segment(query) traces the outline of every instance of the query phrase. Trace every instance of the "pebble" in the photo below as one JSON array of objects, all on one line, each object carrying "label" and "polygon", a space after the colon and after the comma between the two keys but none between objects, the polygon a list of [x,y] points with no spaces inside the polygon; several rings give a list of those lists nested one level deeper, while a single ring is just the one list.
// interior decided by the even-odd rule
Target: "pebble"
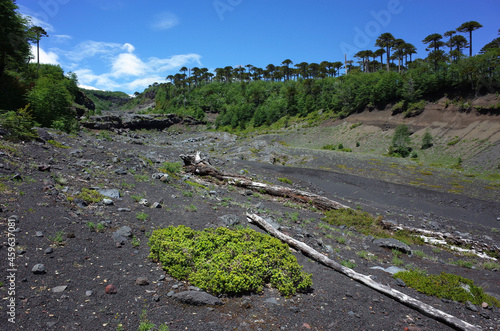
[{"label": "pebble", "polygon": [[53,248],[51,247],[47,247],[49,248],[45,249],[44,253],[47,254],[52,254],[53,252]]},{"label": "pebble", "polygon": [[38,231],[35,233],[36,237],[43,237],[44,236],[43,233],[44,232]]},{"label": "pebble", "polygon": [[32,269],[33,274],[45,274],[46,272],[45,266],[42,264],[36,264]]},{"label": "pebble", "polygon": [[149,280],[145,277],[138,277],[136,280],[136,285],[144,286],[149,285]]},{"label": "pebble", "polygon": [[93,294],[93,291],[89,290],[88,289],[85,293],[86,296],[89,297]]},{"label": "pebble", "polygon": [[114,204],[113,200],[109,199],[104,199],[102,200],[104,205],[108,205],[109,206]]},{"label": "pebble", "polygon": [[59,286],[52,288],[52,292],[55,293],[59,293],[64,292],[67,288],[67,286]]},{"label": "pebble", "polygon": [[105,292],[107,294],[116,294],[117,292],[117,291],[116,287],[112,284],[111,284],[107,286],[106,285]]}]

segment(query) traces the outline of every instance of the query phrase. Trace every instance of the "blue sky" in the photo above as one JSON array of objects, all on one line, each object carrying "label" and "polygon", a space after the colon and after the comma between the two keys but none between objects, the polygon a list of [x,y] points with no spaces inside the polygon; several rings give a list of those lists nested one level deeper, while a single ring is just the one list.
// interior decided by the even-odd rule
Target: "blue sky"
[{"label": "blue sky", "polygon": [[21,13],[32,17],[33,24],[44,27],[50,37],[41,39],[41,62],[59,64],[66,71],[74,71],[77,75],[81,86],[130,93],[141,92],[153,82],[164,82],[167,76],[178,72],[181,67],[205,67],[211,70],[220,67],[252,64],[264,68],[269,64],[280,65],[287,58],[295,64],[302,62],[343,61],[345,53],[350,60],[357,51],[367,49],[376,50],[375,41],[380,34],[388,32],[415,45],[418,52],[417,57],[425,57],[427,53],[421,41],[428,35],[453,30],[466,21],[477,21],[484,26],[473,33],[473,50],[476,54],[481,47],[498,36],[500,25],[500,0],[343,0],[176,0],[17,0]]}]

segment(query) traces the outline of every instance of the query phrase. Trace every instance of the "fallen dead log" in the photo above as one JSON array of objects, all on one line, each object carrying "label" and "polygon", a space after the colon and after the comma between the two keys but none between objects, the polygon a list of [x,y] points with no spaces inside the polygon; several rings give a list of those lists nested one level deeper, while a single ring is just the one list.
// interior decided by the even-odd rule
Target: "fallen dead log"
[{"label": "fallen dead log", "polygon": [[219,170],[212,166],[206,158],[201,158],[199,151],[195,154],[185,155],[179,155],[183,161],[185,171],[194,174],[204,176],[210,176],[237,186],[262,193],[268,194],[274,196],[287,198],[298,202],[310,204],[322,210],[341,209],[350,209],[350,207],[324,197],[312,193],[283,186],[267,184],[250,180],[243,176],[227,173]]},{"label": "fallen dead log", "polygon": [[255,214],[251,214],[247,213],[247,217],[250,223],[255,223],[277,238],[286,243],[290,246],[302,252],[306,255],[327,266],[387,296],[411,308],[416,310],[425,315],[445,324],[458,330],[482,330],[479,327],[468,323],[456,317],[439,310],[427,304],[413,298],[388,286],[376,282],[368,276],[358,273],[351,269],[343,266],[315,250],[304,243],[296,240],[275,229],[261,217]]},{"label": "fallen dead log", "polygon": [[[497,255],[500,256],[500,249],[497,245],[491,246],[485,243],[480,243],[471,239],[464,238],[447,233],[445,233],[412,227],[387,221],[381,220],[380,223],[384,229],[392,231],[404,230],[421,236],[424,240],[430,244],[437,244],[447,246],[452,250],[472,253],[484,259],[497,260],[497,259],[487,255],[484,251],[488,251]],[[466,247],[468,248],[461,248]]]}]

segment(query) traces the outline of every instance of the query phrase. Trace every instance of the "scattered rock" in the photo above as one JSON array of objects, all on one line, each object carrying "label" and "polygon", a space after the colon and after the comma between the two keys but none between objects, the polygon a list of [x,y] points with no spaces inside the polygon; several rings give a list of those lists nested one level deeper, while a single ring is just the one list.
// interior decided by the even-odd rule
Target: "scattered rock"
[{"label": "scattered rock", "polygon": [[44,237],[43,232],[39,231],[38,230],[35,234],[36,237]]},{"label": "scattered rock", "polygon": [[22,181],[23,180],[22,176],[18,173],[15,173],[12,177],[11,179],[14,180],[18,181]]},{"label": "scattered rock", "polygon": [[158,202],[156,202],[152,204],[151,208],[156,209],[160,209],[162,208],[162,204]]},{"label": "scattered rock", "polygon": [[224,226],[229,227],[240,223],[240,221],[236,215],[228,214],[230,215],[225,215],[218,217],[218,219]]},{"label": "scattered rock", "polygon": [[64,292],[67,288],[67,286],[59,286],[52,288],[52,292],[55,293],[59,293]]},{"label": "scattered rock", "polygon": [[141,206],[142,205],[146,207],[149,207],[150,205],[149,201],[148,200],[143,198],[144,199],[140,199],[140,201],[138,202]]},{"label": "scattered rock", "polygon": [[104,205],[108,205],[109,206],[114,204],[113,200],[109,199],[103,199],[102,201]]},{"label": "scattered rock", "polygon": [[395,284],[398,286],[402,287],[406,287],[406,284],[402,279],[398,278],[395,280]]},{"label": "scattered rock", "polygon": [[33,274],[45,274],[46,272],[45,266],[42,264],[36,264],[32,269]]},{"label": "scattered rock", "polygon": [[138,285],[143,286],[149,285],[149,280],[145,277],[138,277],[135,282],[137,286]]},{"label": "scattered rock", "polygon": [[118,208],[117,211],[120,212],[131,212],[131,209],[129,208]]},{"label": "scattered rock", "polygon": [[481,305],[481,306],[483,309],[487,309],[489,306],[489,304],[485,302],[484,301]]},{"label": "scattered rock", "polygon": [[116,189],[99,189],[98,192],[102,195],[108,198],[113,199],[120,199],[120,191]]},{"label": "scattered rock", "polygon": [[174,294],[171,297],[183,303],[197,306],[204,305],[223,305],[223,303],[220,299],[205,292],[195,291],[186,291]]},{"label": "scattered rock", "polygon": [[130,227],[128,226],[124,226],[113,232],[116,234],[125,237],[132,237],[132,231]]},{"label": "scattered rock", "polygon": [[50,172],[51,168],[51,166],[46,164],[41,164],[38,166],[38,170],[42,172]]},{"label": "scattered rock", "polygon": [[52,254],[53,253],[53,249],[52,247],[48,247],[48,248],[44,250],[44,253],[48,255],[48,254]]},{"label": "scattered rock", "polygon": [[117,291],[116,287],[112,284],[111,284],[107,286],[106,285],[105,292],[107,294],[116,294],[117,292]]},{"label": "scattered rock", "polygon": [[85,293],[86,296],[89,297],[93,294],[93,291],[89,290],[88,289]]},{"label": "scattered rock", "polygon": [[469,310],[470,310],[474,312],[478,312],[479,310],[476,305],[475,306],[472,302],[468,301],[467,301],[465,305],[465,307]]},{"label": "scattered rock", "polygon": [[411,248],[406,244],[401,242],[401,241],[391,238],[379,238],[381,239],[377,239],[373,240],[373,244],[383,247],[391,249],[395,249],[404,252],[402,253],[410,254],[412,253]]},{"label": "scattered rock", "polygon": [[265,303],[266,303],[274,305],[279,305],[279,303],[276,298],[272,297],[267,299],[266,298]]}]

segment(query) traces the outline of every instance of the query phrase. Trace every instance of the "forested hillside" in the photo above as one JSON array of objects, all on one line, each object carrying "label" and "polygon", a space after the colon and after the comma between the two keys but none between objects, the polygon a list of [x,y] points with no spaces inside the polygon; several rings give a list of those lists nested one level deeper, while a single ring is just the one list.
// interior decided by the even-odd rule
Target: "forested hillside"
[{"label": "forested hillside", "polygon": [[[383,108],[389,104],[398,104],[398,110],[409,116],[417,114],[428,101],[432,101],[446,95],[452,98],[462,98],[500,91],[500,52],[496,49],[473,57],[465,57],[447,62],[443,61],[436,64],[428,60],[417,60],[403,67],[392,70],[363,71],[360,67],[352,69],[348,74],[338,77],[324,72],[312,70],[294,76],[289,79],[284,76],[267,78],[263,76],[247,75],[240,75],[241,70],[231,70],[228,74],[217,79],[191,79],[187,78],[151,86],[142,94],[152,96],[156,99],[156,112],[186,114],[202,120],[206,113],[219,113],[216,122],[217,127],[244,128],[249,125],[256,127],[272,124],[284,116],[299,116],[303,117],[320,110],[342,117],[369,108]],[[132,102],[137,103],[143,97],[142,95]]]},{"label": "forested hillside", "polygon": [[81,88],[81,90],[92,100],[95,105],[95,114],[100,114],[106,110],[117,110],[124,106],[130,99],[131,97],[127,94],[123,92],[116,92],[96,90],[90,90]]},{"label": "forested hillside", "polygon": [[[464,99],[488,93],[497,93],[500,89],[500,38],[496,38],[482,48],[479,55],[467,56],[463,54],[466,48],[472,49],[472,45],[459,31],[472,38],[472,32],[482,27],[479,23],[473,21],[462,24],[457,30],[445,32],[448,41],[443,41],[443,35],[437,33],[427,36],[423,41],[428,47],[428,58],[412,60],[412,54],[416,53],[415,47],[401,39],[396,39],[389,33],[383,33],[376,42],[377,51],[365,50],[354,55],[359,59],[358,66],[352,61],[343,62],[299,63],[295,64],[288,58],[279,65],[270,64],[264,69],[250,65],[215,69],[214,74],[205,68],[181,68],[179,73],[166,77],[167,83],[152,85],[132,101],[133,105],[152,99],[156,100],[155,112],[185,114],[204,120],[206,113],[219,113],[215,124],[219,128],[242,129],[248,126],[258,127],[271,124],[284,117],[315,115],[316,111],[330,112],[332,116],[343,117],[365,109],[382,108],[389,104],[396,104],[395,112],[404,112],[406,116],[414,116],[422,110],[426,103],[444,96],[456,99],[467,107]],[[498,104],[491,107],[498,110]],[[448,54],[443,48],[449,47]]]},{"label": "forested hillside", "polygon": [[77,87],[77,76],[73,73],[64,73],[60,66],[45,64],[31,63],[30,42],[38,46],[41,38],[49,35],[40,27],[34,26],[17,12],[17,6],[12,1],[0,0],[0,126],[9,133],[7,137],[14,139],[29,139],[31,135],[31,127],[38,125],[47,127],[51,127],[68,132],[80,129],[77,117],[92,110],[94,106]]}]

